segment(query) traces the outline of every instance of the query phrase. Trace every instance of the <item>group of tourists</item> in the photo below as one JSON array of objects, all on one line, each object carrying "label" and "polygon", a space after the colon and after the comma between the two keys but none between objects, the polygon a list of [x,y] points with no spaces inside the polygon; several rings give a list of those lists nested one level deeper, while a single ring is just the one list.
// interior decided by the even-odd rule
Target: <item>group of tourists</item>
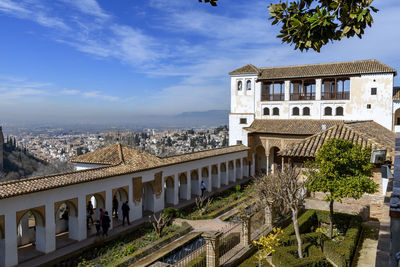
[{"label": "group of tourists", "polygon": [[106,211],[101,208],[99,210],[99,218],[94,221],[93,218],[94,210],[93,205],[91,201],[89,201],[87,207],[87,229],[89,230],[91,229],[89,223],[91,222],[92,226],[94,224],[96,228],[96,235],[99,236],[100,234],[100,230],[102,230],[103,237],[104,236],[108,236],[108,231],[111,225],[111,221],[107,211]]},{"label": "group of tourists", "polygon": [[[107,210],[106,211],[101,208],[99,210],[99,218],[94,221],[93,218],[94,212],[94,208],[92,203],[89,199],[87,206],[87,229],[90,230],[90,223],[96,227],[96,235],[98,236],[100,235],[100,231],[102,231],[103,236],[108,236],[108,231],[111,225],[111,220]],[[123,226],[125,223],[125,218],[127,221],[128,225],[130,225],[129,216],[130,206],[129,208],[128,201],[126,201],[122,204],[121,211],[122,209],[123,221]],[[118,218],[118,209],[119,205],[118,201],[115,196],[113,199],[112,215],[113,213],[114,218]]]}]

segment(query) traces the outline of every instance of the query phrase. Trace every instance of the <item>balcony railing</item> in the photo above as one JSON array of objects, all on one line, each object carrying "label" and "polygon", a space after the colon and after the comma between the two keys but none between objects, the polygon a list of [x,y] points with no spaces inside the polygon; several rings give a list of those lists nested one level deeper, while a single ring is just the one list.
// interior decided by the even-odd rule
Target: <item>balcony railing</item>
[{"label": "balcony railing", "polygon": [[283,101],[284,99],[284,94],[262,94],[261,97],[261,101]]},{"label": "balcony railing", "polygon": [[350,99],[350,92],[322,92],[321,99],[324,100],[346,100]]},{"label": "balcony railing", "polygon": [[290,98],[290,100],[315,100],[315,92],[311,92],[313,93],[291,93]]}]

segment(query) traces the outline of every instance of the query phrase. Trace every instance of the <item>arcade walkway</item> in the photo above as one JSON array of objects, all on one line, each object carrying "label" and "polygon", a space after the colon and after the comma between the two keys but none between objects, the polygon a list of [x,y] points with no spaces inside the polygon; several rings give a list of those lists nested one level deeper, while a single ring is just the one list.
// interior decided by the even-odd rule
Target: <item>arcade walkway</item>
[{"label": "arcade walkway", "polygon": [[[47,254],[40,254],[36,251],[32,252],[33,248],[26,247],[24,252],[18,254],[23,254],[25,258],[20,258],[20,264],[17,266],[27,267],[36,266],[56,261],[57,259],[66,255],[75,253],[84,248],[93,244],[100,239],[107,241],[111,240],[122,234],[134,231],[142,224],[149,221],[147,217],[144,217],[133,222],[129,225],[122,226],[120,222],[116,225],[114,224],[114,228],[109,231],[109,237],[104,239],[100,237],[96,237],[92,230],[91,236],[84,240],[80,241],[74,241],[64,236],[57,236],[57,250]],[[248,182],[251,178],[245,178],[235,182],[231,182],[227,185],[223,185],[218,189],[214,189],[215,191],[206,193],[207,196],[211,196],[224,191],[237,185]],[[179,204],[172,207],[182,208],[194,203],[196,199],[185,200],[181,199]],[[116,223],[115,219],[113,223]]]}]

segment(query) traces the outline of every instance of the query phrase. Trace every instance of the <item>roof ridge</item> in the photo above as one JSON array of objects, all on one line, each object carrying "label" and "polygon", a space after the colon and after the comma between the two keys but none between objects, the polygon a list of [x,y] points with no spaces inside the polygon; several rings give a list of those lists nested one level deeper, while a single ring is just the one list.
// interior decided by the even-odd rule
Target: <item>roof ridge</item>
[{"label": "roof ridge", "polygon": [[268,69],[285,68],[300,67],[311,66],[328,65],[332,65],[348,63],[365,62],[377,62],[385,65],[387,65],[383,63],[376,59],[364,59],[366,60],[361,60],[343,61],[336,62],[318,63],[303,64],[293,65],[278,66],[264,67],[260,67],[257,69],[263,70]]},{"label": "roof ridge", "polygon": [[231,147],[237,147],[241,146],[246,147],[245,145],[241,144],[236,144],[238,145],[234,145],[222,147],[210,149],[203,150],[199,151],[191,152],[186,153],[177,155],[169,156],[161,158],[159,159],[166,159],[176,157],[187,155],[195,154],[197,153],[206,152],[212,150],[216,150],[225,149]]},{"label": "roof ridge", "polygon": [[0,182],[0,186],[18,183],[28,181],[38,180],[41,179],[57,177],[59,176],[72,174],[79,173],[83,173],[92,171],[97,170],[111,168],[117,166],[121,164],[114,164],[116,165],[104,166],[96,167],[87,169],[72,171],[68,172],[51,174],[43,176],[38,176],[20,179],[12,180],[8,181]]},{"label": "roof ridge", "polygon": [[121,162],[119,163],[123,163],[121,164],[125,163],[124,156],[122,149],[122,147],[121,143],[118,142],[118,150]]}]

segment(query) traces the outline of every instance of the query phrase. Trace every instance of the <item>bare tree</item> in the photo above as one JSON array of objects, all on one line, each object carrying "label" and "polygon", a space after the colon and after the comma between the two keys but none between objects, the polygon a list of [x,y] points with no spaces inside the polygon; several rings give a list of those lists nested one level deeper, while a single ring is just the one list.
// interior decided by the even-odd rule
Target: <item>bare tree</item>
[{"label": "bare tree", "polygon": [[307,178],[303,179],[300,175],[300,170],[293,167],[285,167],[280,171],[278,171],[276,175],[267,175],[258,179],[256,183],[255,190],[258,196],[268,210],[272,210],[273,206],[272,205],[276,203],[280,203],[281,207],[291,210],[292,220],[298,245],[298,252],[299,258],[303,258],[302,245],[298,223],[298,219],[299,207],[303,204],[306,194],[306,188]]},{"label": "bare tree", "polygon": [[201,216],[205,213],[206,213],[212,203],[212,198],[208,198],[204,196],[200,196],[196,198],[195,199],[196,208],[199,210],[199,215]]},{"label": "bare tree", "polygon": [[157,218],[156,214],[153,214],[153,216],[149,216],[149,221],[155,230],[158,237],[159,238],[161,237],[163,229],[167,226],[168,226],[171,220],[170,216],[167,215],[163,213],[161,213],[158,218]]}]

